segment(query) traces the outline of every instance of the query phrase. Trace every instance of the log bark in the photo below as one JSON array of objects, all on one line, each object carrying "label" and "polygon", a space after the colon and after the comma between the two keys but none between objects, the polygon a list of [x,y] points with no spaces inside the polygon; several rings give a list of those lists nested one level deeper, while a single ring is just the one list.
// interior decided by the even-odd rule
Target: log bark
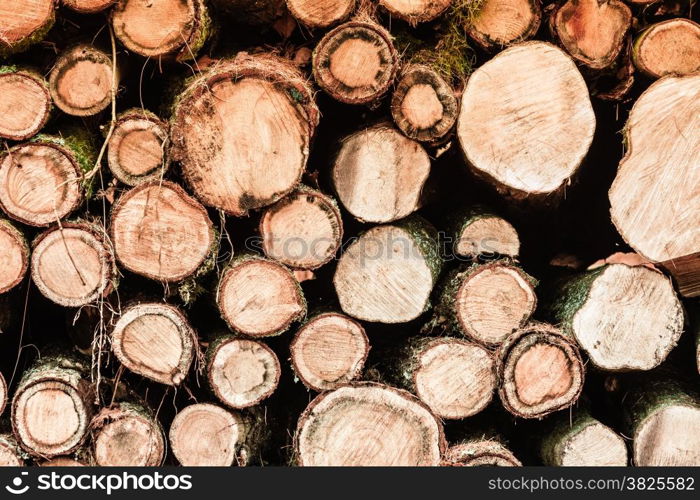
[{"label": "log bark", "polygon": [[112,248],[105,240],[101,229],[85,222],[66,222],[43,233],[34,240],[31,258],[31,274],[33,282],[44,296],[54,302],[65,307],[80,307],[107,296],[115,289],[117,274]]},{"label": "log bark", "polygon": [[497,347],[511,334],[525,325],[536,309],[537,299],[534,289],[537,282],[514,263],[508,260],[501,260],[485,264],[473,264],[453,271],[446,276],[441,285],[432,320],[427,326],[428,329],[438,328],[447,332],[459,333],[477,342],[490,347]]},{"label": "log bark", "polygon": [[178,386],[187,375],[195,354],[197,336],[184,315],[175,307],[166,303],[135,303],[124,309],[113,330],[111,340],[112,350],[119,361],[129,370],[162,384]]},{"label": "log bark", "polygon": [[423,403],[409,393],[405,391],[374,383],[356,383],[317,396],[306,409],[299,419],[294,441],[296,462],[302,466],[437,466],[445,446],[442,425]]},{"label": "log bark", "polygon": [[388,91],[392,84],[398,68],[398,55],[389,32],[379,25],[370,21],[350,21],[339,26],[327,33],[314,49],[312,62],[313,74],[317,84],[334,99],[347,104],[367,104],[376,101]]},{"label": "log bark", "polygon": [[230,408],[237,409],[252,407],[269,397],[277,388],[281,372],[280,362],[275,354],[271,349],[261,342],[239,338],[229,335],[218,338],[211,342],[206,353],[206,369],[209,386],[214,395],[223,403]]},{"label": "log bark", "polygon": [[466,26],[467,32],[472,39],[484,49],[493,51],[533,37],[538,30],[542,19],[540,0],[484,0],[477,8],[476,12],[472,15],[471,22]]},{"label": "log bark", "polygon": [[566,336],[550,325],[533,323],[510,335],[497,350],[497,372],[499,379],[499,396],[504,407],[514,415],[524,418],[541,418],[550,413],[567,408],[574,404],[582,391],[585,369],[577,346]]},{"label": "log bark", "polygon": [[10,2],[4,2],[0,9],[0,57],[5,57],[26,50],[32,45],[42,41],[55,22],[56,0],[15,0]]},{"label": "log bark", "polygon": [[499,191],[516,199],[528,198],[553,203],[562,196],[588,151],[595,129],[595,118],[585,82],[572,60],[558,48],[544,42],[526,42],[507,49],[477,69],[467,82],[457,127],[457,134],[468,163],[476,174],[494,185]]},{"label": "log bark", "polygon": [[93,14],[105,10],[113,5],[118,0],[61,0],[62,4],[68,8],[82,14]]},{"label": "log bark", "polygon": [[20,283],[26,274],[29,262],[29,248],[27,242],[23,233],[12,224],[6,220],[0,218],[0,261],[2,265],[0,268],[0,294],[8,292]]},{"label": "log bark", "polygon": [[134,402],[120,402],[108,407],[103,408],[92,420],[90,429],[95,466],[148,467],[156,467],[162,464],[165,453],[165,439],[162,427],[150,410],[142,404]]},{"label": "log bark", "polygon": [[211,34],[212,24],[205,2],[201,0],[153,0],[146,2],[139,0],[119,0],[111,12],[111,21],[115,36],[128,50],[145,57],[159,59],[182,61],[193,60]]},{"label": "log bark", "polygon": [[413,26],[419,23],[431,21],[442,15],[452,4],[454,0],[420,0],[416,1],[408,0],[379,0],[379,4],[394,17],[404,20]]},{"label": "log bark", "polygon": [[296,188],[306,165],[309,153],[309,145],[319,118],[310,85],[289,62],[273,56],[240,54],[235,60],[217,64],[206,74],[194,80],[179,97],[174,107],[171,130],[172,158],[181,163],[183,174],[197,196],[206,205],[221,209],[228,213],[239,216],[274,203]]},{"label": "log bark", "polygon": [[613,371],[650,370],[662,363],[677,343],[684,329],[684,311],[669,279],[659,272],[644,266],[629,266],[625,264],[609,264],[561,280],[552,292],[552,297],[546,307],[548,317],[568,334],[573,336],[595,366],[603,370]]},{"label": "log bark", "polygon": [[678,76],[690,75],[700,71],[700,25],[690,19],[676,18],[653,24],[638,35],[632,48],[632,57],[635,67],[651,78],[658,78],[669,75]]},{"label": "log bark", "polygon": [[292,15],[300,22],[307,27],[312,29],[317,28],[325,28],[334,25],[347,19],[355,8],[356,4],[356,0],[286,0],[287,7]]},{"label": "log bark", "polygon": [[161,179],[169,167],[168,148],[168,125],[154,114],[146,110],[132,109],[122,113],[117,117],[114,130],[108,142],[108,165],[113,175],[120,181],[128,186],[135,186],[151,180]]},{"label": "log bark", "polygon": [[259,229],[262,238],[263,250],[268,257],[278,261],[294,269],[317,269],[330,261],[335,255],[341,245],[343,234],[343,224],[341,214],[334,199],[308,187],[300,186],[297,190],[265,210],[260,220]]},{"label": "log bark", "polygon": [[35,70],[10,66],[0,66],[0,138],[16,141],[26,140],[34,136],[47,124],[52,108],[52,103],[48,83],[44,77]]},{"label": "log bark", "polygon": [[448,82],[436,71],[427,65],[415,64],[410,64],[401,70],[396,87],[392,95],[391,108],[392,116],[397,127],[409,138],[423,142],[434,143],[446,137],[453,128],[459,111],[458,100],[454,90]]},{"label": "log bark", "polygon": [[342,314],[335,312],[325,312],[311,316],[297,332],[291,343],[290,348],[292,366],[296,375],[307,388],[320,392],[334,389],[360,377],[370,348],[369,341],[362,324]]},{"label": "log bark", "polygon": [[443,465],[478,467],[488,466],[507,467],[519,467],[523,465],[515,456],[512,451],[497,439],[469,439],[449,447],[445,453]]},{"label": "log bark", "polygon": [[16,440],[12,434],[0,434],[0,466],[7,467],[20,467],[25,465],[23,454]]},{"label": "log bark", "polygon": [[56,355],[42,357],[35,365],[24,373],[12,399],[12,413],[11,417],[13,432],[22,448],[32,455],[45,458],[69,454],[80,447],[86,438],[90,421],[93,414],[92,401],[94,397],[93,387],[89,381],[89,367],[85,361],[65,355]]},{"label": "log bark", "polygon": [[700,210],[694,208],[700,206],[700,193],[695,187],[700,181],[700,171],[697,167],[697,159],[700,155],[700,135],[694,133],[697,128],[696,119],[700,110],[700,75],[684,77],[668,77],[652,84],[634,104],[625,129],[627,151],[619,166],[617,175],[609,191],[611,219],[626,242],[641,255],[654,262],[669,263],[668,269],[675,275],[684,277],[685,289],[690,289],[691,296],[698,287],[691,283],[700,281],[700,275],[692,271],[698,267],[700,234]]},{"label": "log bark", "polygon": [[472,206],[467,208],[454,211],[451,215],[449,223],[452,242],[452,250],[455,255],[472,259],[480,257],[489,257],[500,256],[512,258],[517,258],[520,252],[520,238],[514,227],[504,218],[484,206]]},{"label": "log bark", "polygon": [[426,221],[416,215],[393,224],[376,227],[363,234],[347,248],[339,260],[333,281],[343,312],[360,320],[384,323],[402,323],[415,319],[429,308],[429,296],[440,273],[442,261],[438,252],[437,231]]}]

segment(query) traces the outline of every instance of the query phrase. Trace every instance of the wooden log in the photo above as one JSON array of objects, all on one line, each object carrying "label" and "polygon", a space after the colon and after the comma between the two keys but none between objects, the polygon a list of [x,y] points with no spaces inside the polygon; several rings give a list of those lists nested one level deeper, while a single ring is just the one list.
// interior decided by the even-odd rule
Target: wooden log
[{"label": "wooden log", "polygon": [[632,14],[630,8],[620,0],[568,0],[553,11],[551,21],[553,32],[567,52],[578,62],[593,69],[598,70],[610,67],[616,60],[624,47],[627,33],[631,26],[632,20]]},{"label": "wooden log", "polygon": [[19,68],[15,66],[0,66],[0,138],[16,141],[22,141],[30,138],[37,134],[46,124],[49,118],[52,107],[52,103],[48,83],[42,75],[34,70]]},{"label": "wooden log", "polygon": [[299,283],[290,270],[277,262],[254,255],[244,255],[233,259],[221,275],[216,295],[217,305],[223,318],[232,330],[249,337],[270,337],[282,334],[295,322],[304,317],[306,313],[306,303]]},{"label": "wooden log", "polygon": [[355,8],[356,4],[356,0],[286,0],[287,7],[292,15],[300,22],[308,28],[326,28],[346,20]]},{"label": "wooden log", "polygon": [[635,67],[651,78],[659,78],[667,75],[680,76],[690,75],[700,71],[700,25],[690,19],[674,18],[653,24],[640,33],[635,40],[632,49],[632,57]]},{"label": "wooden log", "polygon": [[93,419],[90,426],[93,454],[96,466],[147,467],[153,467],[162,465],[165,453],[165,439],[163,430],[160,424],[149,409],[142,404],[134,402],[120,402],[104,408],[97,413]]},{"label": "wooden log", "polygon": [[442,283],[432,320],[428,325],[430,329],[438,327],[450,332],[457,332],[477,342],[490,347],[497,347],[511,334],[525,325],[536,309],[537,299],[534,289],[537,282],[514,263],[508,260],[501,260],[485,264],[473,264],[453,271],[446,276]]},{"label": "wooden log", "polygon": [[343,232],[343,224],[336,200],[318,191],[301,185],[297,190],[265,210],[260,220],[259,230],[262,237],[262,249],[268,257],[295,269],[316,269],[327,263],[334,257],[342,242]]},{"label": "wooden log", "polygon": [[473,206],[453,212],[450,223],[452,243],[452,250],[456,256],[475,259],[481,256],[486,257],[501,256],[513,258],[517,258],[520,252],[520,238],[514,227],[504,218],[492,211],[482,206]]},{"label": "wooden log", "polygon": [[179,98],[174,108],[171,130],[172,158],[181,163],[184,176],[197,196],[205,204],[239,216],[274,203],[293,190],[299,183],[308,158],[310,141],[319,117],[310,86],[297,69],[287,61],[270,55],[249,56],[243,52],[234,60],[216,65],[206,74],[194,80]]},{"label": "wooden log", "polygon": [[350,21],[337,27],[325,35],[314,49],[312,64],[314,78],[319,86],[334,99],[347,104],[367,104],[376,101],[388,91],[396,75],[398,67],[398,55],[389,32],[379,25],[370,21]]},{"label": "wooden log", "polygon": [[145,57],[159,59],[182,61],[193,60],[211,34],[212,23],[204,0],[153,0],[146,2],[139,0],[118,0],[111,12],[110,18],[115,35],[128,50]]},{"label": "wooden log", "polygon": [[444,465],[453,465],[475,467],[492,466],[503,467],[519,467],[523,465],[515,456],[511,450],[498,440],[485,438],[481,439],[476,438],[466,440],[454,445],[450,446],[445,453],[444,458]]},{"label": "wooden log", "polygon": [[437,231],[426,221],[417,215],[392,224],[376,227],[363,234],[347,248],[339,260],[333,281],[343,313],[361,320],[384,323],[401,323],[415,319],[429,308],[429,297],[439,275],[442,265],[437,245]]},{"label": "wooden log", "polygon": [[561,280],[552,292],[552,298],[546,308],[549,318],[568,334],[573,336],[595,366],[601,369],[612,371],[650,370],[662,363],[677,343],[684,329],[684,311],[669,279],[659,272],[644,266],[629,266],[625,264],[610,264]]},{"label": "wooden log", "polygon": [[1,372],[0,375],[0,416],[4,411],[8,401],[8,389],[6,381]]},{"label": "wooden log", "polygon": [[572,415],[558,415],[552,420],[548,420],[546,434],[540,444],[540,455],[545,465],[550,466],[575,466],[590,467],[613,466],[622,467],[627,466],[628,462],[627,446],[621,435],[591,416],[587,410],[578,410]]},{"label": "wooden log", "polygon": [[491,401],[497,384],[493,354],[482,346],[474,343],[451,337],[428,338],[420,336],[411,338],[399,347],[393,358],[389,363],[388,375],[393,382],[413,393],[428,406],[437,417],[443,419],[462,419],[475,415],[483,410]]},{"label": "wooden log", "polygon": [[146,110],[132,109],[119,114],[115,123],[114,130],[108,142],[108,165],[113,175],[120,181],[129,186],[135,186],[151,180],[161,179],[169,167],[168,152],[168,125],[154,114]]},{"label": "wooden log", "polygon": [[691,282],[700,283],[700,273],[691,273],[698,268],[700,232],[700,194],[695,187],[700,181],[700,171],[697,167],[697,159],[700,155],[700,135],[694,132],[697,126],[695,121],[700,111],[700,75],[682,77],[668,77],[652,84],[637,100],[630,113],[625,132],[627,151],[619,166],[617,175],[609,191],[611,218],[620,234],[633,249],[651,261],[668,263],[668,269],[675,275],[684,276],[684,292],[695,295],[700,288]]},{"label": "wooden log", "polygon": [[413,26],[419,23],[431,21],[444,14],[452,4],[453,0],[379,0],[379,4],[392,16],[406,21]]},{"label": "wooden log", "polygon": [[466,28],[467,32],[472,39],[484,49],[493,51],[533,37],[539,28],[542,16],[540,0],[483,0],[478,6]]},{"label": "wooden log", "polygon": [[49,78],[49,88],[53,101],[59,109],[70,115],[81,117],[95,115],[109,106],[112,98],[112,89],[116,87],[119,75],[113,73],[113,64],[110,56],[91,45],[81,44],[62,52],[52,69]]},{"label": "wooden log", "polygon": [[177,282],[196,274],[211,269],[218,243],[213,224],[203,206],[175,183],[159,180],[153,180],[141,184],[124,193],[113,206],[111,217],[110,232],[116,256],[120,264],[130,271],[158,281]]},{"label": "wooden log", "polygon": [[110,294],[115,287],[117,276],[113,252],[99,228],[85,222],[69,223],[65,222],[48,230],[36,238],[33,244],[30,269],[33,282],[44,296],[57,304],[67,307],[80,307]]},{"label": "wooden log", "polygon": [[536,200],[548,199],[552,203],[561,196],[587,153],[595,130],[595,118],[585,82],[572,60],[562,50],[543,42],[526,42],[507,49],[477,69],[467,82],[457,127],[457,135],[468,162],[476,174],[495,185],[499,191],[516,199],[532,198]]},{"label": "wooden log", "polygon": [[257,462],[260,450],[266,437],[264,417],[257,411],[233,412],[216,405],[207,403],[200,403],[185,407],[175,417],[170,428],[169,436],[172,453],[182,466],[217,466],[221,467],[235,465],[244,466]]},{"label": "wooden log", "polygon": [[206,353],[206,369],[209,386],[213,394],[223,403],[230,408],[239,409],[251,407],[256,405],[270,396],[277,388],[281,372],[281,366],[275,353],[266,345],[261,342],[226,335],[218,338],[211,342]]},{"label": "wooden log", "polygon": [[0,8],[0,57],[6,57],[12,54],[24,51],[32,45],[42,41],[55,22],[55,16],[56,4],[55,0],[14,0],[9,2],[4,2]]},{"label": "wooden log", "polygon": [[331,390],[358,378],[361,374],[370,348],[370,344],[364,329],[360,323],[342,314],[334,312],[326,312],[311,316],[294,336],[290,348],[292,366],[296,375],[307,388],[317,391]]},{"label": "wooden log", "polygon": [[271,25],[283,15],[285,11],[285,0],[213,0],[213,3],[221,13],[232,18],[235,22],[255,26],[265,27]]},{"label": "wooden log", "polygon": [[347,210],[360,221],[379,223],[389,222],[404,218],[418,209],[421,201],[420,196],[430,172],[431,163],[427,153],[419,143],[407,138],[391,125],[381,124],[357,132],[343,139],[340,150],[333,165],[332,180],[340,201]]},{"label": "wooden log", "polygon": [[25,465],[22,452],[16,440],[12,434],[6,433],[8,434],[0,434],[0,466],[5,467],[21,467]]},{"label": "wooden log", "polygon": [[445,137],[452,129],[456,121],[459,110],[458,101],[454,90],[439,72],[426,65],[418,64],[410,64],[401,70],[396,87],[392,95],[391,108],[392,116],[397,127],[409,138],[423,142],[434,143]]},{"label": "wooden log", "polygon": [[45,461],[39,465],[42,467],[79,467],[88,466],[88,464],[70,457],[58,457]]},{"label": "wooden log", "polygon": [[105,10],[113,5],[117,0],[60,0],[65,7],[82,14],[93,14]]},{"label": "wooden log", "polygon": [[0,267],[0,294],[5,293],[12,289],[20,283],[26,274],[29,262],[29,248],[26,240],[23,234],[12,224],[8,220],[0,219],[0,262],[3,264]]},{"label": "wooden log", "polygon": [[81,446],[87,435],[89,424],[93,413],[92,402],[94,396],[93,387],[89,380],[89,366],[82,360],[65,355],[43,356],[33,367],[25,371],[13,397],[11,421],[14,434],[22,448],[34,456],[45,458],[70,454]]},{"label": "wooden log", "polygon": [[161,303],[136,303],[124,309],[113,329],[111,340],[112,350],[119,361],[129,370],[162,384],[177,386],[183,381],[187,374],[194,357],[197,336],[185,317],[176,307]]},{"label": "wooden log", "polygon": [[585,370],[578,348],[568,337],[552,326],[539,323],[533,323],[512,334],[499,347],[497,353],[497,372],[500,383],[499,394],[503,406],[514,415],[524,418],[540,418],[552,412],[567,408],[576,402],[581,392],[584,380]]},{"label": "wooden log", "polygon": [[299,419],[294,442],[297,463],[302,466],[437,466],[445,446],[442,425],[423,403],[406,391],[375,383],[355,383],[317,396],[309,405]]}]

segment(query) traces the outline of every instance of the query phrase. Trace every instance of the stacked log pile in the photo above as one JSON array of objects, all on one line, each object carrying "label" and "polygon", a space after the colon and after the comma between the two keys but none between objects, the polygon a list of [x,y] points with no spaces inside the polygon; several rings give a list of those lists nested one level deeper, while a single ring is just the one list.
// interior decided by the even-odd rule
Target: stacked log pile
[{"label": "stacked log pile", "polygon": [[441,466],[700,465],[700,28],[693,2],[613,0],[14,0],[0,3],[0,448],[0,465],[220,465],[400,465]]}]

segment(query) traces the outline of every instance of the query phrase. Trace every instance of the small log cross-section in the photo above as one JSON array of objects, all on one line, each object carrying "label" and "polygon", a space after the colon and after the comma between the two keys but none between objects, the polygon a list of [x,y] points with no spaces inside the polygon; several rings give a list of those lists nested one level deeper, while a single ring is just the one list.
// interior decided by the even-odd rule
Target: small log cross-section
[{"label": "small log cross-section", "polygon": [[93,418],[90,431],[92,438],[93,455],[96,466],[149,467],[161,466],[165,453],[165,440],[163,430],[158,420],[153,417],[150,410],[138,403],[121,402],[109,407],[105,407]]},{"label": "small log cross-section", "polygon": [[42,234],[34,241],[31,259],[31,276],[36,286],[43,295],[57,304],[67,307],[79,307],[90,303],[101,297],[106,297],[113,289],[117,278],[113,253],[99,229],[89,224],[81,223],[66,223],[52,228]]},{"label": "small log cross-section", "polygon": [[571,58],[558,48],[543,42],[525,42],[505,50],[477,69],[469,78],[462,100],[462,106],[457,127],[459,140],[468,162],[477,175],[494,184],[498,190],[517,199],[533,196],[545,196],[563,192],[587,153],[595,130],[595,118],[586,84]]},{"label": "small log cross-section", "polygon": [[514,415],[524,418],[540,418],[552,412],[567,408],[576,402],[582,390],[584,379],[584,365],[577,346],[567,337],[549,325],[534,323],[509,336],[497,350],[497,371],[500,385],[499,394],[504,407]]},{"label": "small log cross-section", "polygon": [[372,22],[351,21],[341,25],[326,34],[314,49],[312,65],[314,78],[320,87],[338,101],[350,104],[366,104],[377,100],[389,90],[398,69],[398,54],[392,42],[391,35],[381,26]]},{"label": "small log cross-section", "polygon": [[454,0],[379,0],[379,4],[387,10],[391,15],[408,22],[412,25],[422,22],[431,21],[444,13]]},{"label": "small log cross-section", "polygon": [[438,72],[425,65],[412,64],[402,70],[397,84],[392,96],[391,110],[394,121],[400,130],[409,138],[423,142],[435,142],[445,137],[455,124],[459,110],[458,100],[453,89]]},{"label": "small log cross-section", "polygon": [[422,218],[414,216],[397,223],[376,227],[363,234],[347,248],[339,260],[333,281],[342,310],[347,314],[361,320],[384,323],[400,323],[414,320],[428,308],[430,295],[442,266],[437,246],[437,231]]},{"label": "small log cross-section", "polygon": [[82,44],[67,50],[60,55],[53,68],[49,77],[49,87],[52,98],[57,107],[67,114],[80,117],[94,115],[108,107],[111,101],[114,81],[118,76],[113,74],[112,61],[108,55],[90,45]]},{"label": "small log cross-section", "polygon": [[9,434],[0,434],[0,467],[20,467],[25,465],[20,448],[13,435],[8,433]]},{"label": "small log cross-section", "polygon": [[178,185],[168,181],[153,180],[142,184],[124,193],[117,201],[112,209],[110,230],[117,260],[128,270],[155,280],[173,282],[183,280],[198,271],[212,255],[216,243],[215,230],[207,212],[201,204],[190,196]]},{"label": "small log cross-section", "polygon": [[246,215],[250,209],[258,209],[274,203],[293,190],[299,183],[308,158],[310,141],[318,121],[318,113],[309,84],[289,61],[269,55],[250,56],[242,53],[234,60],[221,63],[191,83],[178,99],[174,108],[171,130],[172,159],[181,162],[183,174],[197,196],[205,204],[237,216]]},{"label": "small log cross-section", "polygon": [[541,22],[542,14],[539,0],[483,0],[472,17],[471,21],[466,27],[468,35],[483,48],[487,50],[495,50],[533,37],[538,30]]},{"label": "small log cross-section", "polygon": [[48,83],[43,76],[34,71],[0,66],[0,138],[18,141],[29,139],[38,133],[48,121],[52,106]]},{"label": "small log cross-section", "polygon": [[291,360],[294,371],[305,386],[312,390],[321,391],[334,389],[359,377],[363,369],[370,347],[364,328],[356,321],[339,313],[330,312],[314,315],[297,332],[290,346]]},{"label": "small log cross-section", "polygon": [[364,222],[385,223],[406,217],[419,208],[421,192],[430,172],[431,164],[429,156],[420,144],[407,138],[391,125],[381,124],[355,133],[343,139],[342,144],[332,169],[332,180],[340,201],[349,212],[358,219]]},{"label": "small log cross-section", "polygon": [[113,352],[117,358],[127,369],[157,382],[168,385],[179,385],[185,377],[194,358],[196,335],[183,314],[173,306],[160,303],[139,303],[126,308],[114,327],[111,340]]},{"label": "small log cross-section", "polygon": [[522,466],[521,462],[516,458],[512,451],[499,441],[494,439],[472,439],[450,446],[446,451],[443,460],[443,465],[452,465],[478,467],[488,466],[507,467],[518,467]]},{"label": "small log cross-section", "polygon": [[61,0],[63,5],[77,12],[85,14],[93,14],[105,10],[116,2],[116,0]]},{"label": "small log cross-section", "polygon": [[0,374],[0,415],[3,413],[6,407],[8,399],[8,389],[6,381],[1,372]]},{"label": "small log cross-section", "polygon": [[4,57],[10,54],[23,51],[33,44],[40,42],[53,25],[55,20],[56,0],[11,0],[0,3],[0,57]]},{"label": "small log cross-section", "polygon": [[343,225],[340,212],[334,199],[318,191],[303,186],[267,209],[261,218],[259,227],[264,251],[267,256],[295,269],[317,269],[332,259],[341,245],[343,233]]},{"label": "small log cross-section", "polygon": [[287,330],[292,323],[304,317],[306,313],[306,303],[299,283],[289,269],[275,261],[252,255],[244,255],[233,259],[221,275],[217,291],[217,304],[223,318],[232,330],[250,337],[267,337],[279,335]]},{"label": "small log cross-section", "polygon": [[355,8],[356,0],[286,0],[287,6],[290,12],[296,19],[309,28],[324,28],[345,20]]},{"label": "small log cross-section", "polygon": [[16,227],[6,220],[0,219],[0,294],[9,291],[22,281],[26,273],[29,263],[29,249],[25,237]]},{"label": "small log cross-section", "polygon": [[441,424],[426,406],[408,392],[375,383],[357,383],[318,395],[306,409],[299,419],[294,441],[297,463],[302,466],[435,466],[439,464],[445,443]]},{"label": "small log cross-section", "polygon": [[207,361],[206,368],[209,385],[214,395],[227,406],[236,409],[246,408],[254,406],[271,395],[277,388],[281,372],[280,362],[274,352],[264,344],[260,342],[228,336],[224,336],[216,339],[210,344],[206,354]]},{"label": "small log cross-section", "polygon": [[480,256],[501,256],[515,258],[520,254],[520,241],[518,233],[507,220],[492,212],[482,207],[476,206],[465,210],[460,211],[454,216],[451,224],[453,241],[452,250],[457,256],[475,259]]},{"label": "small log cross-section", "polygon": [[700,71],[700,25],[688,19],[676,18],[654,24],[643,31],[636,39],[632,48],[632,58],[635,65],[640,71],[653,78],[657,78],[668,75],[682,76],[694,74]]}]

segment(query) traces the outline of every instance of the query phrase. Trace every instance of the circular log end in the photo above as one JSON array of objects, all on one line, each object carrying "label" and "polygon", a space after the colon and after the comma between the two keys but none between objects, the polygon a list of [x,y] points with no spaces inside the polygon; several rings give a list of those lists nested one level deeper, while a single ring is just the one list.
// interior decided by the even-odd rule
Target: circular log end
[{"label": "circular log end", "polygon": [[634,436],[633,447],[633,458],[635,466],[697,466],[700,461],[700,407],[678,404],[669,404],[660,407],[649,415],[639,426]]},{"label": "circular log end", "polygon": [[488,50],[495,50],[533,37],[539,29],[542,16],[540,5],[536,0],[484,0],[479,7],[467,28],[467,32],[479,45]]},{"label": "circular log end", "polygon": [[29,248],[23,234],[10,223],[0,219],[0,262],[2,262],[0,269],[0,293],[5,293],[13,288],[22,281],[26,273],[29,262]]},{"label": "circular log end", "polygon": [[115,4],[116,0],[62,0],[62,4],[70,9],[80,13],[89,14],[100,12]]},{"label": "circular log end", "polygon": [[94,417],[91,427],[92,443],[95,462],[97,466],[147,467],[159,466],[163,462],[165,446],[162,428],[156,420],[148,415],[143,407],[121,402],[113,407],[104,408]]},{"label": "circular log end", "polygon": [[51,98],[48,88],[48,84],[40,75],[24,71],[11,71],[0,75],[0,138],[20,141],[28,139],[38,133],[48,121],[51,108]]},{"label": "circular log end", "polygon": [[678,18],[664,21],[652,25],[639,35],[632,49],[633,62],[638,69],[653,78],[657,78],[669,75],[682,76],[694,74],[700,71],[700,25],[689,19]]},{"label": "circular log end", "polygon": [[379,0],[379,4],[383,7],[393,16],[406,21],[412,25],[433,20],[443,14],[453,2],[453,0]]},{"label": "circular log end", "polygon": [[449,447],[445,453],[444,460],[448,465],[468,466],[479,467],[477,466],[518,467],[523,465],[506,446],[496,440],[482,439],[480,440],[472,440]]},{"label": "circular log end", "polygon": [[303,24],[310,28],[325,28],[338,23],[347,18],[354,9],[356,4],[356,0],[286,0],[287,7],[292,15]]},{"label": "circular log end", "polygon": [[40,32],[54,21],[55,0],[25,0],[5,2],[0,7],[0,24],[3,28],[0,43],[0,54],[8,49],[12,52]]},{"label": "circular log end", "polygon": [[14,437],[10,434],[0,434],[0,466],[5,467],[21,467],[25,465],[23,458],[22,458],[20,449]]},{"label": "circular log end", "polygon": [[462,227],[455,244],[454,251],[461,256],[474,258],[480,255],[498,255],[510,257],[518,257],[520,250],[520,242],[518,233],[510,223],[501,217],[488,215],[490,216],[479,217]]},{"label": "circular log end", "polygon": [[593,421],[569,437],[560,445],[559,456],[561,466],[615,466],[622,467],[627,466],[628,460],[627,447],[622,437],[610,428],[597,421]]}]

